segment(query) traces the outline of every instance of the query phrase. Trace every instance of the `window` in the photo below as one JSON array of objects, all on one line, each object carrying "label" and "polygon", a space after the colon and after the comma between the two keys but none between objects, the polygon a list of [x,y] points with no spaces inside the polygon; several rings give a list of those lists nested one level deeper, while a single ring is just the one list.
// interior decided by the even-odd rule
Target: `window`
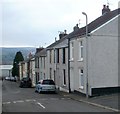
[{"label": "window", "polygon": [[52,79],[52,68],[50,68],[50,79]]},{"label": "window", "polygon": [[54,69],[54,82],[56,82],[55,77],[55,75],[56,73]]},{"label": "window", "polygon": [[59,49],[57,49],[57,63],[59,63]]},{"label": "window", "polygon": [[54,51],[54,63],[56,62],[55,59],[56,55],[55,52],[55,48]]},{"label": "window", "polygon": [[40,62],[41,65],[41,69],[42,67],[42,56],[41,59],[41,64]]},{"label": "window", "polygon": [[35,58],[35,68],[37,68],[37,58]]},{"label": "window", "polygon": [[39,58],[37,58],[37,64],[38,62],[37,67],[38,69],[39,67]]},{"label": "window", "polygon": [[50,63],[52,63],[52,50],[50,50]]},{"label": "window", "polygon": [[73,60],[74,54],[74,46],[73,41],[70,45],[70,59]]},{"label": "window", "polygon": [[79,73],[80,81],[80,88],[83,89],[84,87],[84,80],[83,69],[79,69]]},{"label": "window", "polygon": [[83,41],[80,41],[79,44],[79,60],[82,61],[83,61]]},{"label": "window", "polygon": [[66,85],[66,73],[64,68],[63,71],[63,85]]},{"label": "window", "polygon": [[44,70],[45,68],[45,56],[44,58]]},{"label": "window", "polygon": [[35,59],[35,68],[39,68],[39,58],[37,56]]},{"label": "window", "polygon": [[65,64],[66,57],[65,59],[66,56],[65,53],[65,48],[63,48],[63,64]]},{"label": "window", "polygon": [[37,72],[35,72],[36,78],[36,85],[38,83],[39,79],[39,73]]},{"label": "window", "polygon": [[44,80],[45,78],[45,72],[44,74]]},{"label": "window", "polygon": [[41,74],[40,79],[43,79],[42,75],[42,71]]}]

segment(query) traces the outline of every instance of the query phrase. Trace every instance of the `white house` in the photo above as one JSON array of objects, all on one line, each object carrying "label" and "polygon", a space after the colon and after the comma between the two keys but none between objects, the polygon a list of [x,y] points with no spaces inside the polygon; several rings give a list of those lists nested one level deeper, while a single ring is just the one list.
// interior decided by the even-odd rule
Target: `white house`
[{"label": "white house", "polygon": [[29,76],[31,78],[32,82],[32,87],[35,87],[36,83],[35,68],[35,57],[31,57],[29,61],[30,63],[30,68],[29,73],[30,71]]},{"label": "white house", "polygon": [[47,69],[47,60],[46,56],[47,52],[46,49],[41,48],[43,49],[41,49],[40,47],[40,51],[35,54],[35,66],[36,80],[36,84],[39,80],[43,79],[47,79],[48,78]]},{"label": "white house", "polygon": [[[120,37],[118,34],[118,23],[120,15],[120,9],[117,9],[113,11],[110,11],[109,7],[104,5],[102,12],[103,14],[95,20],[88,24],[88,35],[86,39],[86,26],[82,28],[81,28],[76,32],[76,36],[70,38],[70,81],[71,79],[70,86],[72,91],[76,91],[80,92],[84,94],[88,94],[90,96],[107,93],[110,92],[117,92],[120,88],[120,86],[118,82],[118,76],[119,78],[118,71],[118,50],[120,50],[118,47],[118,40]],[[107,12],[103,10],[108,8]]]}]

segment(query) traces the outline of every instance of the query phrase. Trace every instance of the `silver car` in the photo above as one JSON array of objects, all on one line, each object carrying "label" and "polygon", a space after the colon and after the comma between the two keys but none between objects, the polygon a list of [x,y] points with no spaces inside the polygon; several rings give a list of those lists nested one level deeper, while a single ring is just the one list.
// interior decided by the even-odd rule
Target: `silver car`
[{"label": "silver car", "polygon": [[35,88],[35,92],[41,93],[42,92],[54,92],[55,94],[56,90],[56,86],[53,80],[49,79],[46,79],[42,80],[38,81],[38,82]]}]

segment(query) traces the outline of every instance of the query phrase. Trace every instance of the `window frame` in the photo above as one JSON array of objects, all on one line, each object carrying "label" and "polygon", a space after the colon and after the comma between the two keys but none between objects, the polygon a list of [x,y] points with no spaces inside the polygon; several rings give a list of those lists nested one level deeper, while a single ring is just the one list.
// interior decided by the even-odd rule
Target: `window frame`
[{"label": "window frame", "polygon": [[70,61],[73,61],[74,59],[74,42],[71,42],[70,45]]},{"label": "window frame", "polygon": [[63,85],[66,86],[66,71],[67,70],[63,69]]},{"label": "window frame", "polygon": [[83,69],[79,69],[79,87],[80,89],[84,89],[84,70]]},{"label": "window frame", "polygon": [[63,64],[67,63],[66,62],[66,48],[64,48],[62,49],[63,53],[62,52],[63,56],[62,54],[63,57]]},{"label": "window frame", "polygon": [[83,47],[84,49],[83,44],[83,40],[79,41],[79,61],[83,61]]}]

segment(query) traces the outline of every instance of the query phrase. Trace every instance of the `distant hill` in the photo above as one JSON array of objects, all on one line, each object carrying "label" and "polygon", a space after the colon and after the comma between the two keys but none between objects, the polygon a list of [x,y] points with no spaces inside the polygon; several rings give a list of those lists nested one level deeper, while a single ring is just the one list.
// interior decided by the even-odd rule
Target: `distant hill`
[{"label": "distant hill", "polygon": [[31,53],[35,53],[36,49],[37,48],[31,47],[27,47],[13,48],[5,48],[1,47],[3,48],[0,47],[0,51],[3,53],[0,53],[0,57],[2,57],[2,61],[0,61],[0,64],[6,65],[4,64],[10,65],[14,64],[13,63],[14,58],[16,54],[16,52],[21,51],[24,57],[25,60],[31,51]]}]

